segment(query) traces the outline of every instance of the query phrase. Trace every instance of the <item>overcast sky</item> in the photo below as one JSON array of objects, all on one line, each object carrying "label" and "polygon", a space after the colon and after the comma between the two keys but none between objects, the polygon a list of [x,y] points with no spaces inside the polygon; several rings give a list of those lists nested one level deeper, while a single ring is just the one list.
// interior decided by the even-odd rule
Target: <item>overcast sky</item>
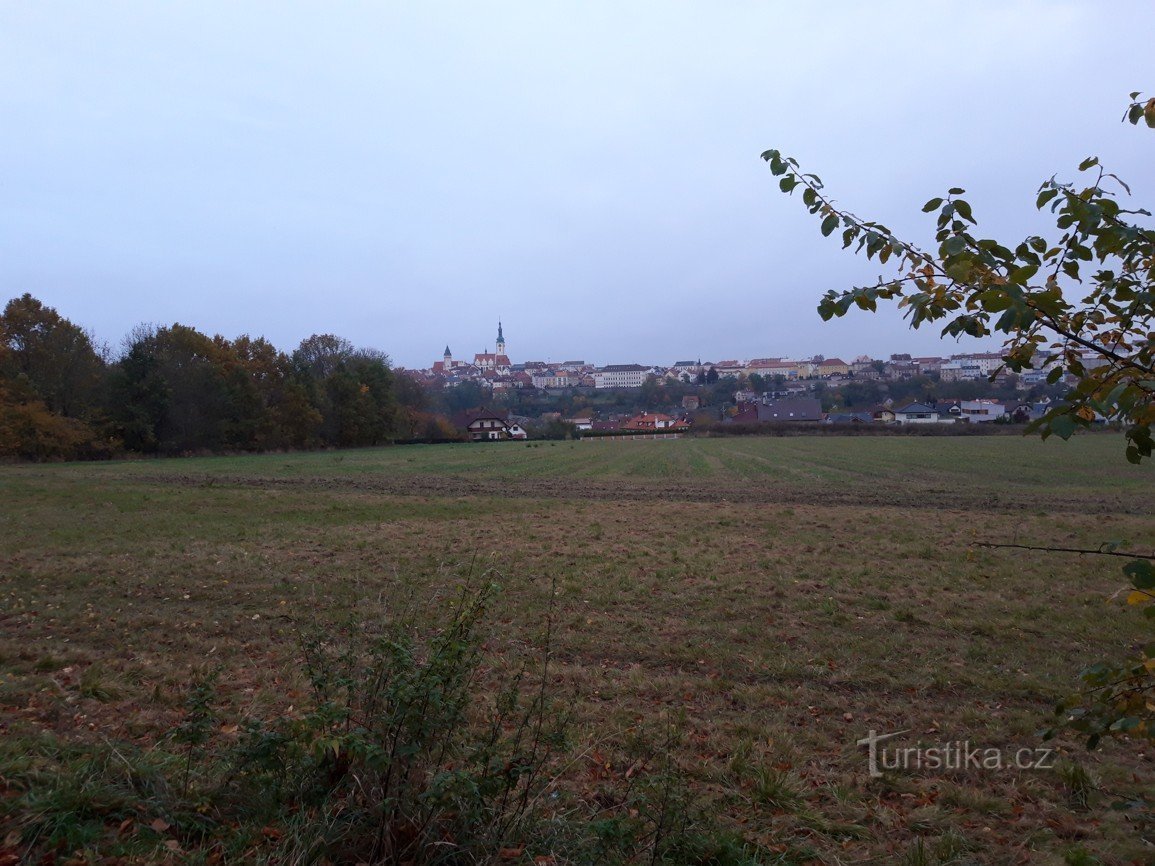
[{"label": "overcast sky", "polygon": [[209,333],[262,335],[287,351],[312,333],[333,333],[389,353],[400,366],[427,367],[449,344],[458,358],[492,347],[500,315],[512,360],[581,358],[596,363],[823,355],[947,354],[977,345],[938,340],[936,331],[910,332],[895,310],[823,324],[813,309],[824,290],[875,280],[877,267],[824,238],[799,201],[782,195],[758,154],[775,146],[821,176],[842,205],[922,242],[933,233],[920,205],[952,185],[964,186],[985,234],[1015,238],[1047,228],[1032,206],[1038,184],[1053,174],[1072,179],[1079,160],[1094,153],[1131,183],[1138,203],[1155,206],[1155,134],[1120,123],[1130,90],[1155,91],[1155,2],[674,2],[314,3],[0,2],[0,288],[5,299],[28,291],[115,347],[135,323],[183,323]]}]

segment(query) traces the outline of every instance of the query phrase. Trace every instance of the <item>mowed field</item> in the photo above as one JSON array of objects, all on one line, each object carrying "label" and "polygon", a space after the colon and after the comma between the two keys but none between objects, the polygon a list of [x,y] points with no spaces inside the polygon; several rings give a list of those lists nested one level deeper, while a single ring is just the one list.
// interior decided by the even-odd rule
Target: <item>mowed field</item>
[{"label": "mowed field", "polygon": [[[215,700],[223,738],[245,715],[288,713],[304,699],[297,633],[387,616],[389,600],[413,592],[436,608],[465,580],[493,580],[502,588],[485,621],[486,672],[495,679],[542,651],[549,621],[549,691],[572,715],[567,749],[552,783],[569,798],[593,798],[607,777],[648,772],[626,754],[639,736],[677,730],[667,749],[688,793],[700,807],[783,863],[1149,863],[1155,861],[1155,829],[1148,815],[1110,808],[1115,801],[1155,791],[1155,755],[1117,741],[1089,754],[1071,735],[1042,743],[1054,703],[1077,688],[1076,672],[1096,660],[1128,658],[1149,635],[1139,615],[1111,597],[1125,583],[1117,560],[973,547],[980,541],[1080,547],[1118,540],[1147,553],[1155,546],[1155,474],[1124,462],[1122,439],[1104,433],[1064,442],[998,437],[793,437],[410,446],[356,451],[0,468],[0,793],[26,810],[31,786],[52,784],[44,741],[149,746],[178,722],[188,682],[208,664],[223,672]],[[962,742],[1011,755],[1020,749],[1056,748],[1052,769],[899,769],[871,779],[859,740],[871,732],[908,732],[894,742],[903,746]],[[1,813],[8,831],[27,825],[28,815],[11,806]]]}]

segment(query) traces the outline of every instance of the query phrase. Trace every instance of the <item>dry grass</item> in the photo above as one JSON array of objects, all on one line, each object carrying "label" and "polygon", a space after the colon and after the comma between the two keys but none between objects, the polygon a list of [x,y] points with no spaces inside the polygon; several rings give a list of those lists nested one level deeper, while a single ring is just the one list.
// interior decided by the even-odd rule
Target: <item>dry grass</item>
[{"label": "dry grass", "polygon": [[1074,688],[1076,671],[1094,660],[1127,654],[1144,635],[1140,621],[1106,600],[1123,582],[1112,562],[969,548],[974,539],[1091,546],[1113,538],[1152,548],[1150,471],[1124,467],[1115,439],[1089,436],[1065,446],[1061,471],[1048,470],[1055,444],[999,439],[680,441],[391,449],[330,454],[0,469],[0,717],[12,743],[43,730],[65,739],[151,742],[179,719],[179,699],[192,671],[208,662],[222,666],[227,713],[272,712],[302,697],[293,628],[375,615],[403,584],[430,598],[465,570],[495,574],[504,588],[486,640],[495,674],[540,644],[545,610],[553,609],[553,690],[574,707],[573,757],[558,783],[581,796],[596,797],[600,778],[630,770],[615,762],[638,732],[676,720],[681,736],[673,758],[722,820],[770,849],[821,862],[1035,863],[1151,861],[1153,827],[1138,816],[1108,808],[1117,796],[1152,790],[1153,757],[1118,742],[1092,755],[1061,739],[1060,771],[895,772],[873,781],[855,741],[870,731],[912,730],[904,745],[962,740],[1007,750],[1036,747],[1054,702]]}]

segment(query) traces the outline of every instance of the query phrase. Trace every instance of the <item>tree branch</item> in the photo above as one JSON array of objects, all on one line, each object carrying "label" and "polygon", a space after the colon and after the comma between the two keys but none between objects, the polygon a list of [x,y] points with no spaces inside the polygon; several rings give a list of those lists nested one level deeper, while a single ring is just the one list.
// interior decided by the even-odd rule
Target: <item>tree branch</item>
[{"label": "tree branch", "polygon": [[1007,549],[1017,549],[1053,553],[1070,553],[1084,555],[1093,555],[1123,557],[1123,558],[1155,561],[1155,554],[1147,554],[1131,553],[1109,549],[1103,549],[1108,545],[1103,545],[1098,548],[1079,548],[1038,546],[1013,543],[977,542],[971,542],[971,547]]}]

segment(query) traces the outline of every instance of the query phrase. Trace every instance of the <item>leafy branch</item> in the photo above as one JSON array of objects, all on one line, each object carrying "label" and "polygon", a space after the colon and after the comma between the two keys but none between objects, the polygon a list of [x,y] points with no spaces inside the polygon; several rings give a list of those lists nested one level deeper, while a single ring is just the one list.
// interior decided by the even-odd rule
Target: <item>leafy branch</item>
[{"label": "leafy branch", "polygon": [[[981,338],[997,333],[1005,335],[1002,371],[1045,370],[1048,384],[1067,383],[1065,397],[1029,428],[1045,438],[1055,434],[1064,439],[1100,420],[1118,423],[1126,429],[1125,457],[1132,464],[1151,457],[1155,446],[1150,429],[1155,420],[1155,229],[1138,221],[1152,216],[1147,209],[1121,207],[1118,196],[1132,194],[1127,184],[1090,156],[1077,167],[1091,179],[1084,184],[1062,183],[1053,176],[1039,186],[1035,208],[1053,215],[1056,230],[1050,239],[1030,234],[1012,248],[976,234],[978,223],[961,187],[926,202],[921,211],[936,214],[934,251],[897,237],[885,225],[861,218],[835,203],[816,174],[802,172],[798,162],[771,148],[762,154],[783,193],[792,195],[800,189],[803,206],[820,221],[820,230],[827,238],[840,230],[843,245],[892,270],[872,284],[825,292],[817,308],[824,320],[844,316],[853,308],[876,312],[880,301],[894,301],[914,328],[941,321],[943,336]],[[1155,643],[1150,643],[1128,665],[1097,664],[1082,672],[1084,691],[1058,707],[1065,726],[1084,733],[1092,749],[1105,734],[1155,740]],[[1124,572],[1133,586],[1125,599],[1155,623],[1155,556],[1123,552],[1113,542],[1094,549],[980,542],[975,546],[1127,558]],[[1133,92],[1123,120],[1155,129],[1155,99]]]},{"label": "leafy branch", "polygon": [[[1082,173],[1099,167],[1091,183],[1083,188],[1051,179],[1041,185],[1035,206],[1049,209],[1061,234],[1052,241],[1036,235],[1025,237],[1013,250],[993,239],[976,236],[977,221],[961,187],[925,202],[923,213],[937,213],[934,253],[897,236],[883,224],[863,219],[833,202],[818,175],[802,172],[798,162],[772,149],[761,154],[784,193],[793,195],[800,188],[803,205],[818,219],[824,237],[841,230],[842,245],[894,269],[891,276],[880,276],[875,284],[825,292],[817,308],[824,320],[846,315],[852,307],[876,312],[879,301],[895,301],[913,328],[943,320],[942,336],[981,338],[996,333],[1006,334],[1003,368],[1018,373],[1028,369],[1045,369],[1052,384],[1065,378],[1072,386],[1063,400],[1032,427],[1045,438],[1053,434],[1065,438],[1100,419],[1126,424],[1127,460],[1137,463],[1152,454],[1151,426],[1155,416],[1155,230],[1130,220],[1151,215],[1147,210],[1121,208],[1112,185],[1129,195],[1129,187],[1091,157],[1078,166]],[[1137,114],[1155,122],[1155,99],[1142,105],[1134,101],[1127,117]]]}]

